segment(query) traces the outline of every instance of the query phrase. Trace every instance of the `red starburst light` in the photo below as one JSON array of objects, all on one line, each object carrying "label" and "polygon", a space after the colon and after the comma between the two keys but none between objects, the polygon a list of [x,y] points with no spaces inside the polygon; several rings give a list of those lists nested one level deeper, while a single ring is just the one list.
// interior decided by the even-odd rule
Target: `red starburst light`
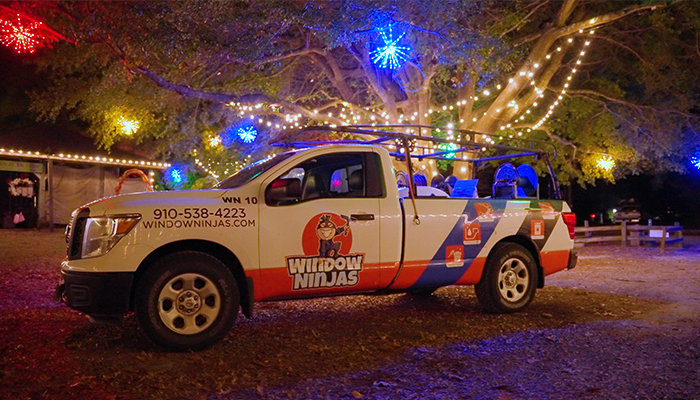
[{"label": "red starburst light", "polygon": [[23,25],[19,14],[17,14],[17,22],[15,24],[8,20],[0,20],[0,42],[7,47],[12,47],[18,53],[34,53],[41,39],[42,39],[38,33],[38,28],[43,24],[40,22],[32,22],[27,25]]}]

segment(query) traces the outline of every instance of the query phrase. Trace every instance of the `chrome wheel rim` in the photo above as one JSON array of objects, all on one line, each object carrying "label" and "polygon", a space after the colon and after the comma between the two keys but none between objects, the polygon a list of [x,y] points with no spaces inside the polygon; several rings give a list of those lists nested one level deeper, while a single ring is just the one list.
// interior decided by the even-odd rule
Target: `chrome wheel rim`
[{"label": "chrome wheel rim", "polygon": [[212,281],[203,275],[192,273],[178,275],[170,280],[162,289],[158,298],[158,310],[161,321],[171,330],[179,334],[192,335],[205,331],[216,319],[221,309],[221,297],[218,289]]},{"label": "chrome wheel rim", "polygon": [[525,264],[519,258],[510,258],[503,263],[499,271],[498,282],[498,288],[501,295],[504,300],[510,302],[517,302],[526,294],[529,284],[529,273]]}]

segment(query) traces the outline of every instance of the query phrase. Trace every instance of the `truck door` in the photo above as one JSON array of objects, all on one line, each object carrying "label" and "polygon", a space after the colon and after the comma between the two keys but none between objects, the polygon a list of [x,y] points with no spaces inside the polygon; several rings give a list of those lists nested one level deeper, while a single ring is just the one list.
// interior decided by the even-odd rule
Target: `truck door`
[{"label": "truck door", "polygon": [[265,201],[260,208],[260,285],[265,299],[303,297],[375,290],[379,284],[379,257],[380,253],[379,218],[379,199],[384,195],[378,154],[371,152],[346,152],[310,156],[288,170],[265,181],[263,187]]}]

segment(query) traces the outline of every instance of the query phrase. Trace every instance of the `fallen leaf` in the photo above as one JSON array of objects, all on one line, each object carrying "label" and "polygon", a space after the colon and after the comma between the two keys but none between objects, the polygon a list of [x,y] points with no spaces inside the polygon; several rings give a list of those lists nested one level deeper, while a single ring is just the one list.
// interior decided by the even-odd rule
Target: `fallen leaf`
[{"label": "fallen leaf", "polygon": [[493,389],[510,392],[514,392],[515,390],[511,387],[508,385],[500,385],[493,388]]},{"label": "fallen leaf", "polygon": [[464,381],[465,379],[464,377],[454,374],[448,373],[447,376],[448,379],[451,379],[460,381]]},{"label": "fallen leaf", "polygon": [[353,397],[358,398],[363,398],[364,396],[362,394],[355,390],[353,390],[352,393]]}]

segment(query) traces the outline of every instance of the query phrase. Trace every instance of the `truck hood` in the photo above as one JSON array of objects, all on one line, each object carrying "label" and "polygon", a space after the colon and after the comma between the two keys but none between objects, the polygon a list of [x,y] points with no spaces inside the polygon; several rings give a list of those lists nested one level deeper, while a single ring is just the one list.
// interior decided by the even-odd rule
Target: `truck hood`
[{"label": "truck hood", "polygon": [[181,206],[203,202],[219,199],[244,196],[249,197],[256,197],[258,194],[256,188],[246,187],[231,189],[217,189],[149,192],[135,193],[102,198],[86,204],[77,209],[74,213],[89,207],[91,216],[124,214],[145,208],[163,207],[172,206]]}]

